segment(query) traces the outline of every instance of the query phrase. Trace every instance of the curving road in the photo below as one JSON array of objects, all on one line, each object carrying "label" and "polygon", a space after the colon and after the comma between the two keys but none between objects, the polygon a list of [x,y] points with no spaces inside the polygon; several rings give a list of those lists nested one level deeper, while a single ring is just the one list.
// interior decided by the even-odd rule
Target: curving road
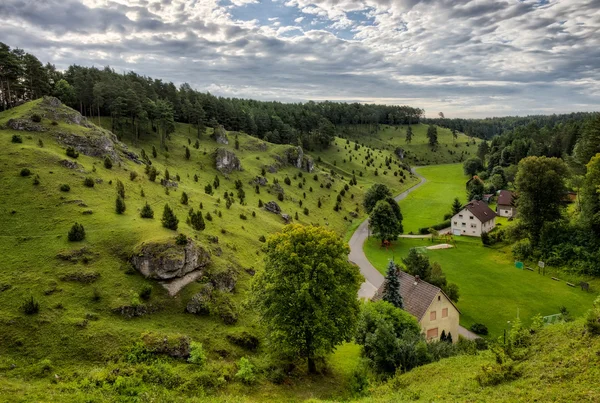
[{"label": "curving road", "polygon": [[[360,272],[364,276],[365,280],[359,291],[359,298],[371,299],[375,294],[377,290],[384,282],[384,277],[368,260],[363,251],[363,244],[369,235],[368,224],[368,218],[357,227],[349,242],[350,252],[348,259],[360,268]],[[416,190],[426,182],[426,178],[419,174],[413,169],[413,174],[420,178],[420,182],[402,193],[395,197],[396,202],[402,200],[410,193]]]}]

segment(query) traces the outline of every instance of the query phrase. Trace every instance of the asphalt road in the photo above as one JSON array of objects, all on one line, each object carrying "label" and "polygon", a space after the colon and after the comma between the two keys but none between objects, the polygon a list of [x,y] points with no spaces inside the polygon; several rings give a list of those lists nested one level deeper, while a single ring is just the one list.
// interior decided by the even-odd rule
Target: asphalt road
[{"label": "asphalt road", "polygon": [[[365,279],[359,291],[359,298],[371,299],[375,294],[377,290],[384,282],[384,276],[369,262],[364,253],[363,248],[363,244],[369,235],[368,224],[368,219],[360,224],[352,236],[349,242],[350,251],[349,260],[358,266]],[[413,173],[420,179],[420,182],[402,193],[395,197],[396,202],[402,200],[410,193],[416,190],[426,182],[425,178],[417,173],[413,169]]]}]

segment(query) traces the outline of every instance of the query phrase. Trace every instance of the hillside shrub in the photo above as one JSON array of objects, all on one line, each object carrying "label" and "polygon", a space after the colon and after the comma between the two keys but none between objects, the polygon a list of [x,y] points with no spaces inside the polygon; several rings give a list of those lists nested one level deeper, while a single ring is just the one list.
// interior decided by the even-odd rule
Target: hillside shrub
[{"label": "hillside shrub", "polygon": [[30,169],[26,168],[22,168],[20,172],[20,176],[25,177],[27,177],[31,175],[31,173]]},{"label": "hillside shrub", "polygon": [[470,326],[470,330],[475,333],[481,335],[487,335],[488,333],[488,329],[486,325],[479,323],[475,323]]},{"label": "hillside shrub", "polygon": [[156,179],[158,174],[157,170],[154,166],[150,166],[147,171],[148,177],[148,179],[152,182],[154,182]]},{"label": "hillside shrub", "polygon": [[239,217],[241,218],[239,219],[246,220],[247,220],[247,216],[245,214],[241,213]]},{"label": "hillside shrub", "polygon": [[258,238],[259,242],[265,243],[266,241],[266,237],[263,235],[262,235]]},{"label": "hillside shrub", "polygon": [[282,193],[278,193],[278,196],[277,197],[279,201],[283,201],[284,199],[284,194]]},{"label": "hillside shrub", "polygon": [[181,246],[186,245],[187,245],[188,241],[188,239],[186,235],[181,233],[179,234],[178,234],[175,240],[176,244]]},{"label": "hillside shrub", "polygon": [[68,240],[72,242],[76,242],[81,241],[85,239],[85,230],[82,224],[76,223],[71,227],[71,228],[68,233]]},{"label": "hillside shrub", "polygon": [[154,217],[154,213],[152,208],[151,207],[147,202],[144,207],[142,209],[140,213],[141,218],[152,218]]},{"label": "hillside shrub", "polygon": [[40,115],[38,114],[33,114],[31,117],[31,121],[36,123],[40,123],[42,119]]},{"label": "hillside shrub", "polygon": [[75,158],[74,159],[78,158],[79,154],[73,147],[69,146],[66,150],[66,155],[71,158]]},{"label": "hillside shrub", "polygon": [[165,205],[161,222],[163,227],[173,230],[177,230],[179,221],[177,217],[175,215],[173,211],[168,204],[165,204]]},{"label": "hillside shrub", "polygon": [[25,300],[22,304],[20,308],[24,314],[28,315],[37,314],[39,311],[39,303],[35,300],[33,296],[29,297],[31,298]]},{"label": "hillside shrub", "polygon": [[112,159],[108,156],[106,156],[103,163],[105,168],[108,169],[112,169],[113,165]]},{"label": "hillside shrub", "polygon": [[148,284],[144,284],[146,285],[143,285],[139,293],[139,295],[141,299],[146,301],[150,299],[152,292],[152,286]]},{"label": "hillside shrub", "polygon": [[15,133],[12,137],[11,142],[14,143],[22,143],[23,141],[21,136],[16,134]]},{"label": "hillside shrub", "polygon": [[449,221],[444,221],[444,222],[428,227],[419,228],[419,234],[424,235],[428,234],[430,233],[429,229],[432,228],[437,231],[447,228],[451,227],[451,222]]},{"label": "hillside shrub", "polygon": [[206,225],[201,211],[194,212],[193,208],[192,210],[191,208],[189,215],[189,224],[194,230],[201,231],[205,229]]},{"label": "hillside shrub", "polygon": [[588,311],[585,321],[585,328],[587,332],[591,334],[596,336],[600,335],[600,296],[594,302],[592,309]]},{"label": "hillside shrub", "polygon": [[190,347],[190,354],[188,360],[189,363],[197,365],[201,367],[204,366],[207,360],[206,353],[204,352],[203,345],[200,343],[195,342],[191,342]]},{"label": "hillside shrub", "polygon": [[189,202],[188,196],[186,192],[182,192],[181,198],[180,200],[181,204],[186,205],[188,205],[188,200]]},{"label": "hillside shrub", "polygon": [[251,351],[255,351],[258,349],[260,342],[259,338],[251,334],[246,331],[242,331],[241,333],[235,334],[230,334],[226,336],[227,340],[233,344],[243,348]]},{"label": "hillside shrub", "polygon": [[39,175],[36,175],[33,180],[33,185],[37,186],[38,185],[41,183],[40,180],[40,179]]},{"label": "hillside shrub", "polygon": [[60,187],[60,191],[65,192],[69,192],[70,190],[70,185],[66,184],[62,184]]},{"label": "hillside shrub", "polygon": [[90,178],[91,177],[86,177],[83,182],[84,186],[92,188],[95,186],[95,182],[94,179]]},{"label": "hillside shrub", "polygon": [[125,191],[124,184],[119,180],[117,180],[116,185],[116,191],[119,196],[124,199],[125,197]]},{"label": "hillside shrub", "polygon": [[527,238],[518,242],[513,246],[511,250],[514,258],[520,260],[525,260],[532,256],[533,250],[531,243]]},{"label": "hillside shrub", "polygon": [[130,180],[132,181],[136,181],[134,180],[138,177],[138,173],[135,171],[131,171],[130,174]]},{"label": "hillside shrub", "polygon": [[115,209],[117,214],[122,214],[125,212],[126,208],[125,202],[121,196],[117,196],[116,198],[115,205]]},{"label": "hillside shrub", "polygon": [[235,378],[239,380],[243,383],[249,385],[253,384],[256,380],[255,368],[246,357],[242,357],[238,363],[238,370],[235,376]]}]

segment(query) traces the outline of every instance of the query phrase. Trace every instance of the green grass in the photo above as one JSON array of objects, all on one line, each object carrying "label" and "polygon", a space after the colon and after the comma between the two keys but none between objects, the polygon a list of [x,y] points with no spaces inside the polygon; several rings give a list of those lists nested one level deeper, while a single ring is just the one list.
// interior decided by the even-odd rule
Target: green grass
[{"label": "green grass", "polygon": [[[544,316],[559,313],[560,306],[565,306],[573,315],[578,316],[588,310],[596,295],[567,286],[564,281],[557,282],[551,279],[549,275],[543,276],[531,271],[516,269],[509,247],[483,247],[479,238],[454,237],[456,248],[426,251],[430,261],[440,263],[448,281],[458,284],[460,291],[460,298],[457,305],[461,312],[460,324],[467,328],[474,323],[484,323],[493,336],[499,336],[507,326],[507,322],[517,317],[517,313],[527,323],[536,313]],[[388,249],[381,248],[378,240],[371,238],[365,244],[365,253],[370,262],[384,275],[388,260],[392,258],[397,262],[406,257],[410,248],[433,245],[429,240],[401,238]]]},{"label": "green grass", "polygon": [[462,164],[450,164],[448,165],[439,165],[420,167],[416,169],[417,173],[421,174],[427,179],[426,183],[416,190],[410,193],[405,199],[400,202],[400,206],[403,214],[403,219],[404,233],[418,233],[419,228],[432,226],[443,222],[445,214],[450,212],[452,203],[455,197],[458,197],[460,201],[464,203],[466,198],[466,190],[465,186],[467,179],[463,173]]},{"label": "green grass", "polygon": [[391,126],[382,124],[378,133],[369,133],[367,127],[356,130],[348,129],[344,132],[345,136],[359,141],[372,147],[393,152],[397,146],[406,151],[405,158],[408,162],[414,165],[429,165],[455,163],[462,162],[475,155],[479,139],[472,138],[462,133],[458,133],[458,138],[454,139],[449,129],[437,127],[439,146],[433,150],[428,144],[427,131],[428,125],[422,124],[412,125],[413,136],[410,143],[406,143],[406,135],[407,125]]}]

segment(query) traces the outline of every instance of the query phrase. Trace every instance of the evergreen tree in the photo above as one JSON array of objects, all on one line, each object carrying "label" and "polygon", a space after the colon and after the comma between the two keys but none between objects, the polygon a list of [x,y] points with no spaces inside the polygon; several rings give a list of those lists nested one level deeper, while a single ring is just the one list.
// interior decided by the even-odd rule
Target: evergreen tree
[{"label": "evergreen tree", "polygon": [[427,135],[429,142],[430,147],[434,147],[438,145],[438,137],[437,130],[436,126],[432,125],[429,125],[427,131]]},{"label": "evergreen tree", "polygon": [[117,195],[120,196],[123,200],[125,197],[125,191],[124,184],[119,180],[118,179],[116,183],[116,187]]},{"label": "evergreen tree", "polygon": [[452,204],[451,209],[452,216],[453,216],[459,213],[462,209],[462,204],[458,198],[455,198]]},{"label": "evergreen tree", "polygon": [[154,217],[154,213],[152,208],[151,207],[147,202],[144,207],[142,209],[140,213],[141,218],[152,218]]},{"label": "evergreen tree", "polygon": [[193,208],[192,210],[191,208],[189,217],[190,219],[190,224],[195,230],[200,231],[204,230],[206,226],[205,223],[203,216],[201,211],[194,212]]},{"label": "evergreen tree", "polygon": [[186,160],[189,160],[191,155],[189,148],[186,145],[185,150],[185,156]]},{"label": "evergreen tree", "polygon": [[400,291],[400,282],[398,270],[398,266],[394,262],[393,260],[390,260],[388,266],[384,284],[382,299],[390,303],[398,308],[403,309],[403,302],[402,297]]},{"label": "evergreen tree", "polygon": [[183,192],[181,196],[181,201],[180,199],[181,204],[186,205],[188,204],[188,196],[186,192]]},{"label": "evergreen tree", "polygon": [[446,333],[445,330],[442,330],[442,332],[440,336],[440,340],[441,342],[445,342],[447,339]]},{"label": "evergreen tree", "polygon": [[175,215],[173,211],[168,204],[165,204],[165,205],[161,222],[163,227],[173,230],[177,230],[179,221]]},{"label": "evergreen tree", "polygon": [[85,237],[85,230],[82,224],[76,223],[71,227],[71,228],[69,232],[68,233],[68,240],[72,242],[82,241]]},{"label": "evergreen tree", "polygon": [[111,158],[108,156],[106,156],[104,160],[104,167],[107,169],[111,169],[113,167],[113,163]]},{"label": "evergreen tree", "polygon": [[411,143],[413,135],[412,128],[410,125],[407,127],[406,134],[406,143],[409,144]]},{"label": "evergreen tree", "polygon": [[126,208],[125,202],[124,201],[122,197],[118,195],[116,198],[116,201],[115,206],[117,214],[122,214],[125,212]]}]

